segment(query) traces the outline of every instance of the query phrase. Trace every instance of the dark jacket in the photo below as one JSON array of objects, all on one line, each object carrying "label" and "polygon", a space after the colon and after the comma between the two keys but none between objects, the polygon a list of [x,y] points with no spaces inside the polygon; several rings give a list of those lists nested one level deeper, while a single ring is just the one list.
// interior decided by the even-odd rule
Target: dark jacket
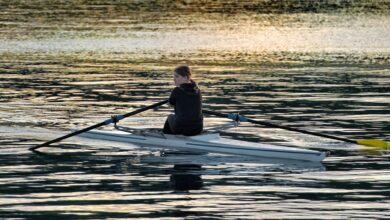
[{"label": "dark jacket", "polygon": [[169,99],[169,103],[174,106],[175,112],[174,122],[171,126],[175,134],[193,135],[197,134],[201,132],[203,128],[202,101],[201,92],[197,85],[193,80],[189,83],[181,84],[180,87],[176,87],[172,92]]}]

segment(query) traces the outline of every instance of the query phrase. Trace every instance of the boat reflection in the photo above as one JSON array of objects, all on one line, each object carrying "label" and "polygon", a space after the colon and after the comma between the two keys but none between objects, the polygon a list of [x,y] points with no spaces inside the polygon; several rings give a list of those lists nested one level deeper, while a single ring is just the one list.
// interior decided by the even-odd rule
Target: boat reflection
[{"label": "boat reflection", "polygon": [[160,157],[154,156],[153,157],[147,156],[141,158],[142,162],[147,163],[154,162],[152,163],[167,164],[174,164],[174,170],[181,169],[193,170],[198,166],[200,168],[195,172],[205,174],[217,174],[222,171],[217,171],[219,166],[223,165],[225,168],[222,172],[229,172],[228,165],[234,166],[238,165],[243,167],[254,168],[259,171],[270,170],[292,171],[302,172],[315,171],[325,171],[326,169],[325,165],[320,162],[315,162],[305,161],[274,158],[270,158],[254,156],[229,155],[225,154],[211,153],[193,151],[175,151],[170,150],[168,151],[160,151]]},{"label": "boat reflection", "polygon": [[171,176],[170,177],[170,184],[172,188],[176,191],[180,191],[199,190],[203,187],[203,181],[200,174],[198,173],[194,173],[194,172],[202,170],[202,166],[197,164],[175,164],[173,168],[173,172]]}]

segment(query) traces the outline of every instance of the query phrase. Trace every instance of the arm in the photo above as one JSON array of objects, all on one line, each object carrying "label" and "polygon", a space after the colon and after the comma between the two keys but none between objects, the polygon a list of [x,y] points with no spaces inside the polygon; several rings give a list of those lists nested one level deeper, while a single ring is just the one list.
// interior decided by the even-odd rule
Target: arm
[{"label": "arm", "polygon": [[173,89],[169,98],[169,104],[174,106],[176,102],[176,99],[177,87],[174,89]]}]

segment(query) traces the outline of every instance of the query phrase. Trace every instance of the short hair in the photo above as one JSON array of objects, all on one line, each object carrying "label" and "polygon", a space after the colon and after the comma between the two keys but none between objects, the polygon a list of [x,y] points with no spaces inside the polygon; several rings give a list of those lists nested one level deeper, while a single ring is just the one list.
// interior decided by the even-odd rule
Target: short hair
[{"label": "short hair", "polygon": [[187,65],[181,65],[177,66],[174,70],[174,72],[182,76],[182,77],[186,77],[190,78],[192,74],[191,71],[190,67]]}]

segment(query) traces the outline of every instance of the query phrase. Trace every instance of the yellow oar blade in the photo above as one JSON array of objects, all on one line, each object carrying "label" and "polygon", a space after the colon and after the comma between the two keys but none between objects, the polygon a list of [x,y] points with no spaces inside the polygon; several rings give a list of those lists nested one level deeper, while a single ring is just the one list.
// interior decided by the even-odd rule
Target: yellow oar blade
[{"label": "yellow oar blade", "polygon": [[385,148],[390,147],[390,142],[386,142],[386,141],[378,139],[361,139],[356,141],[358,145],[359,144],[373,147],[380,148]]}]

